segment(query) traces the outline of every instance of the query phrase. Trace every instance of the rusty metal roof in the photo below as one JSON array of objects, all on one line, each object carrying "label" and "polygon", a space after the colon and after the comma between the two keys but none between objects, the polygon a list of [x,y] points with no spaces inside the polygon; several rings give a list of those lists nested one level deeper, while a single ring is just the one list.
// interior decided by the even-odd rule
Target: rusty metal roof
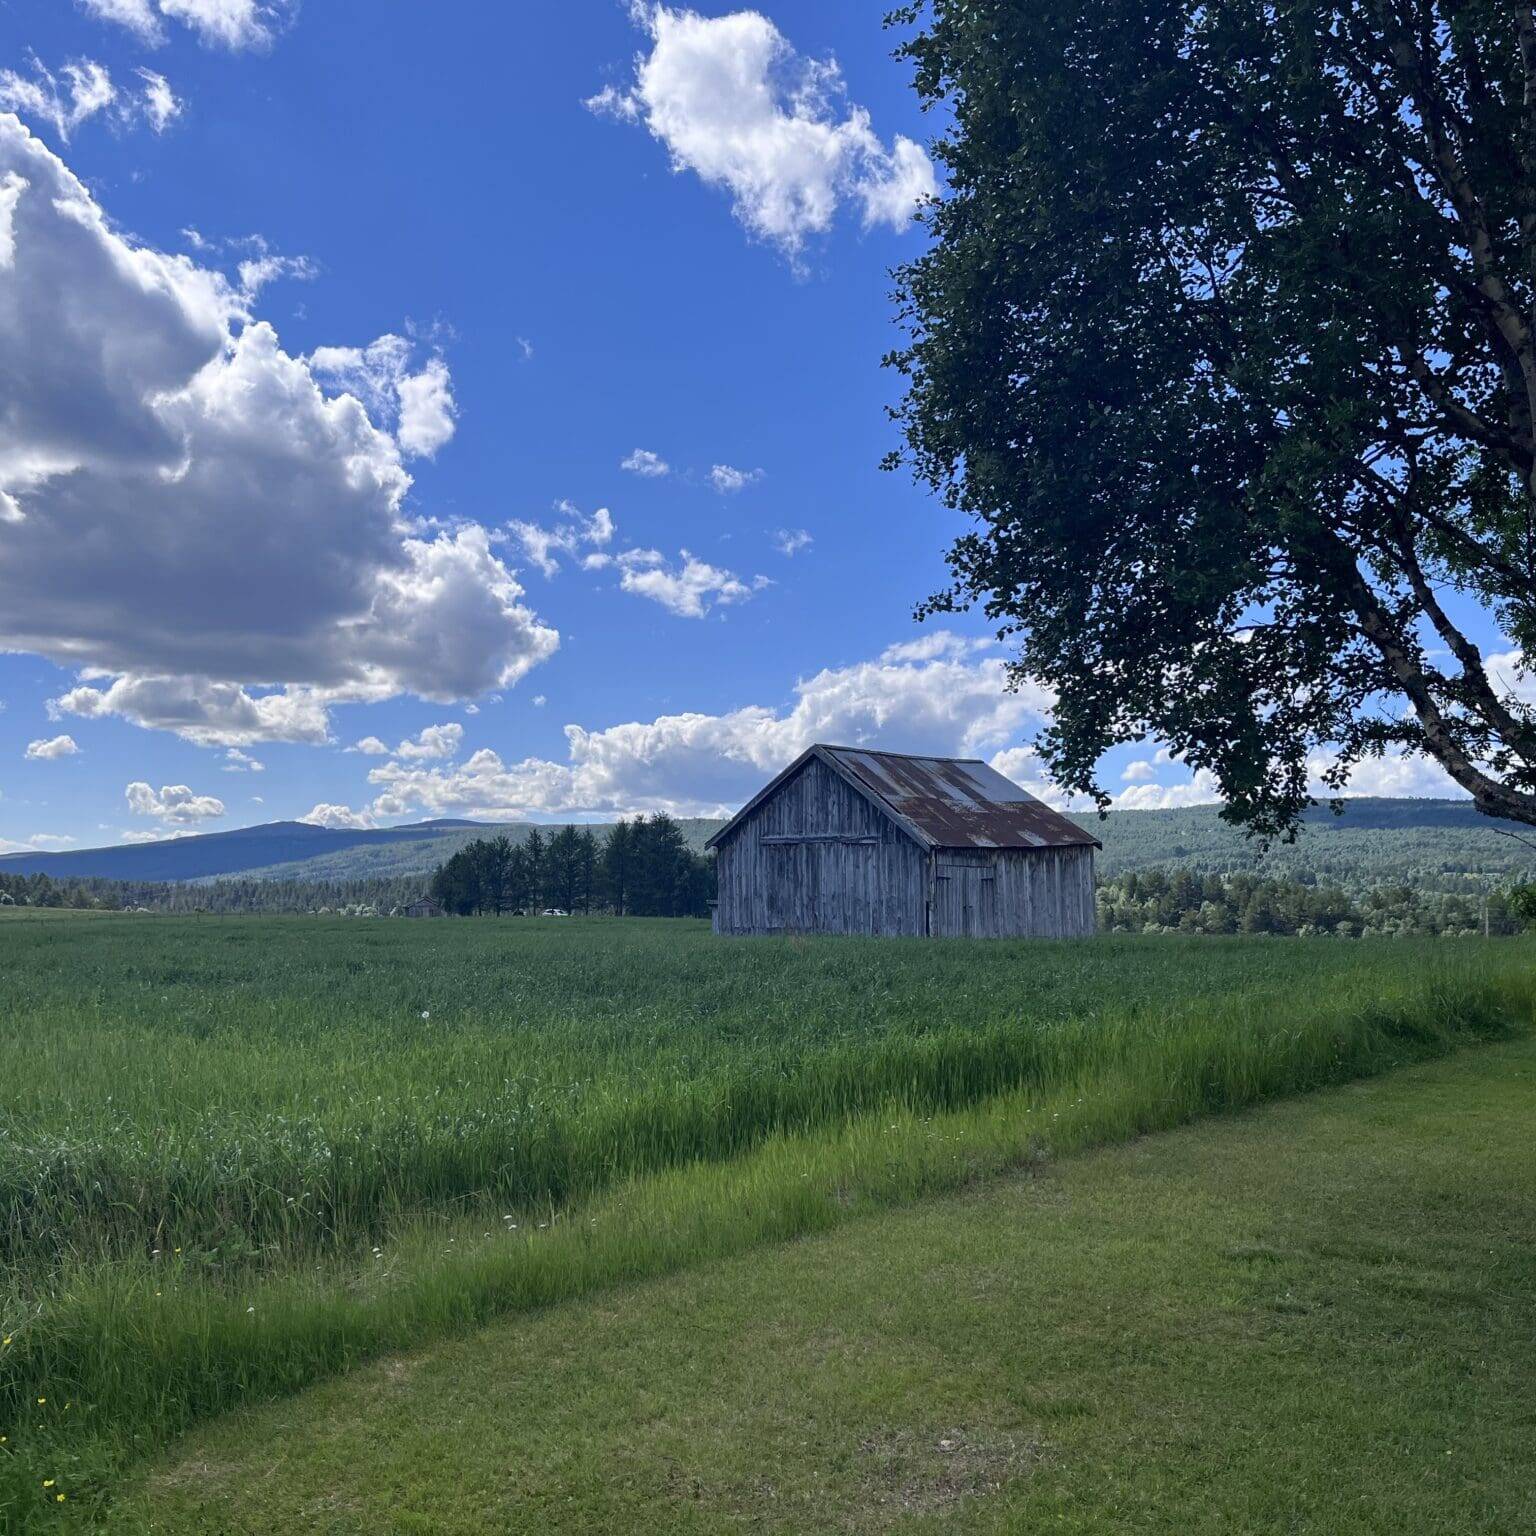
[{"label": "rusty metal roof", "polygon": [[1015,784],[983,761],[919,756],[820,744],[812,747],[749,802],[736,817],[709,840],[711,847],[725,837],[743,818],[814,755],[826,763],[844,779],[886,811],[905,830],[927,846],[944,848],[1011,849],[1102,846],[1096,837]]}]

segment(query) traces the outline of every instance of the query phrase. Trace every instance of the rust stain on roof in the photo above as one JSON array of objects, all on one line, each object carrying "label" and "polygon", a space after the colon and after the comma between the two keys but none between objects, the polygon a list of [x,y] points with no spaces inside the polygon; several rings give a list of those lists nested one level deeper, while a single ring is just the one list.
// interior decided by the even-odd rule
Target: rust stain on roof
[{"label": "rust stain on roof", "polygon": [[954,848],[1036,848],[1100,846],[1097,838],[981,761],[912,756],[825,745],[820,749],[878,800],[909,822],[936,846]]}]

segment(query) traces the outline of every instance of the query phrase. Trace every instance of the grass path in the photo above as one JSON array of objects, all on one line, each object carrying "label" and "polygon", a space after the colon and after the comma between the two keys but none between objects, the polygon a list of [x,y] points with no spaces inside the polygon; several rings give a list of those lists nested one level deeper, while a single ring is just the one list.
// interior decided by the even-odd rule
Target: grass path
[{"label": "grass path", "polygon": [[829,1233],[564,1305],[374,1365],[290,1400],[217,1421],[126,1490],[108,1529],[172,1533],[535,1532],[968,1532],[1327,1533],[1520,1533],[1536,1526],[1536,1045],[1525,1039],[1088,1155],[854,1222]]}]

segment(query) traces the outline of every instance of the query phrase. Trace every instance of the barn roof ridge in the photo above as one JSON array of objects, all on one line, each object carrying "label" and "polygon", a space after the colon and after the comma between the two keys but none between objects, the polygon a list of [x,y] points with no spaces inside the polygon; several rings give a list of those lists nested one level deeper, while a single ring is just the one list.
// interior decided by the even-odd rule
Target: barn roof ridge
[{"label": "barn roof ridge", "polygon": [[[1098,838],[1020,787],[980,758],[960,758],[814,743],[776,775],[707,841],[715,848],[761,804],[814,757],[825,763],[858,793],[873,803],[911,838],[929,849],[1035,849],[1102,845]],[[882,761],[933,765],[926,769],[902,769],[898,779],[881,771]]]}]

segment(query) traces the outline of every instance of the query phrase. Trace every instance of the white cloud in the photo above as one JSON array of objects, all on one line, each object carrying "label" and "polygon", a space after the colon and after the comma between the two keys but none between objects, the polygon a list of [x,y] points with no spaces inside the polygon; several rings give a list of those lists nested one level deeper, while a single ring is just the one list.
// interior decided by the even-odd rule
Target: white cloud
[{"label": "white cloud", "polygon": [[587,101],[588,109],[628,122],[642,122],[668,150],[674,171],[690,171],[731,196],[735,214],[750,233],[796,257],[809,237],[827,232],[841,205],[857,205],[866,228],[882,223],[899,230],[907,225],[919,200],[937,193],[933,168],[925,151],[915,141],[898,135],[889,149],[874,132],[867,110],[849,102],[838,64],[802,58],[768,18],[753,9],[713,18],[660,4],[637,4],[633,13],[652,41],[651,53],[637,58],[634,85],[623,91],[610,86]]},{"label": "white cloud", "polygon": [[765,473],[762,469],[742,470],[729,465],[717,464],[712,467],[710,474],[710,481],[716,491],[723,494],[737,494],[747,486],[762,479]]},{"label": "white cloud", "polygon": [[[608,508],[600,508],[588,517],[570,502],[564,499],[555,506],[564,521],[552,528],[526,521],[510,521],[507,527],[529,561],[537,567],[546,578],[553,578],[559,571],[559,555],[582,559],[582,564],[589,569],[600,568],[608,563],[608,558],[599,553],[612,542],[616,529]],[[593,552],[582,557],[583,547]]]},{"label": "white cloud", "polygon": [[1317,799],[1365,797],[1416,798],[1467,798],[1467,794],[1438,763],[1420,754],[1393,749],[1378,757],[1369,757],[1354,765],[1344,788],[1336,789],[1323,778],[1337,763],[1337,754],[1330,751],[1319,752],[1309,759],[1310,791]]},{"label": "white cloud", "polygon": [[457,409],[448,368],[440,357],[430,357],[419,370],[412,371],[413,342],[397,335],[387,333],[365,347],[320,347],[307,359],[312,371],[357,397],[376,418],[395,425],[398,445],[408,456],[432,458],[454,435]]},{"label": "white cloud", "polygon": [[173,120],[183,113],[183,104],[174,94],[165,76],[142,67],[135,71],[143,82],[141,96],[143,112],[151,127],[157,133],[163,132]]},{"label": "white cloud", "polygon": [[158,46],[166,40],[162,18],[174,19],[192,29],[201,41],[235,50],[260,46],[270,41],[284,8],[254,0],[79,0],[85,9],[99,19],[117,24],[133,32],[144,45]]},{"label": "white cloud", "polygon": [[1215,776],[1208,770],[1200,769],[1186,782],[1168,786],[1146,783],[1134,785],[1113,798],[1114,808],[1132,810],[1169,809],[1200,805],[1220,803],[1222,798],[1218,791]]},{"label": "white cloud", "polygon": [[70,735],[63,734],[53,738],[35,740],[29,743],[24,754],[27,760],[51,760],[79,754],[80,749]]},{"label": "white cloud", "polygon": [[72,61],[61,67],[57,76],[34,57],[30,77],[10,69],[0,70],[0,109],[20,114],[50,125],[67,142],[74,130],[93,117],[109,111],[119,104],[119,94],[104,66],[89,60]]},{"label": "white cloud", "polygon": [[[0,269],[7,269],[13,264],[15,252],[14,213],[21,196],[28,184],[21,176],[13,171],[8,171],[0,181]],[[19,515],[19,508],[15,513],[0,520],[12,520]]]},{"label": "white cloud", "polygon": [[401,741],[395,749],[395,756],[409,760],[429,760],[450,758],[457,754],[462,744],[465,729],[460,723],[448,723],[426,727],[416,737]]},{"label": "white cloud", "polygon": [[0,838],[0,854],[6,854],[56,850],[69,847],[77,841],[73,836],[38,833],[31,836],[22,841],[16,841]]},{"label": "white cloud", "polygon": [[1153,763],[1146,760],[1136,760],[1127,765],[1121,775],[1122,782],[1129,784],[1144,783],[1156,779],[1156,771]]},{"label": "white cloud", "polygon": [[433,457],[454,435],[457,409],[448,368],[441,358],[434,357],[428,360],[420,372],[406,376],[398,382],[399,408],[398,440],[403,451],[413,457]]},{"label": "white cloud", "polygon": [[637,448],[621,462],[621,469],[645,478],[659,478],[670,474],[670,465],[653,451]]},{"label": "white cloud", "polygon": [[345,750],[366,755],[385,756],[390,754],[390,749],[386,743],[376,736],[368,736],[359,740],[351,747]]},{"label": "white cloud", "polygon": [[0,70],[0,107],[51,127],[65,143],[80,126],[98,116],[122,129],[145,121],[155,133],[162,133],[184,109],[165,76],[143,67],[135,71],[141,83],[138,92],[119,90],[106,67],[87,58],[70,61],[54,72],[33,55],[30,75],[11,69]]},{"label": "white cloud", "polygon": [[243,260],[237,266],[242,299],[248,304],[254,302],[264,287],[277,280],[313,281],[319,274],[319,267],[307,256],[290,257],[264,250],[259,254]]},{"label": "white cloud", "polygon": [[225,805],[215,797],[196,794],[186,785],[167,785],[156,791],[147,782],[135,781],[125,786],[125,795],[131,812],[136,815],[154,817],[171,824],[186,824],[222,817],[225,813]]},{"label": "white cloud", "polygon": [[734,810],[772,774],[817,740],[921,753],[974,756],[993,750],[1045,718],[1052,697],[1038,686],[1009,694],[1002,661],[970,656],[968,642],[958,641],[937,655],[913,660],[889,650],[873,661],[823,671],[797,684],[793,706],[786,711],[752,705],[723,714],[679,714],[592,731],[567,725],[568,759],[563,763],[531,758],[513,764],[484,749],[454,768],[421,768],[393,762],[375,767],[368,777],[381,791],[371,810],[376,817],[401,817],[416,809],[434,814],[561,816],[663,810],[676,814],[712,815]]},{"label": "white cloud", "polygon": [[155,47],[164,41],[164,29],[150,0],[78,0],[84,9],[100,19],[118,24],[135,33],[142,43]]},{"label": "white cloud", "polygon": [[743,582],[734,573],[699,560],[686,550],[680,552],[681,565],[673,566],[654,548],[623,551],[616,559],[621,571],[621,589],[659,603],[680,617],[703,618],[714,608],[748,601],[753,594],[770,584],[767,577],[755,576],[750,584]]},{"label": "white cloud", "polygon": [[786,557],[793,557],[799,552],[810,547],[814,541],[812,535],[804,529],[795,530],[779,529],[773,536],[773,542],[778,551]]},{"label": "white cloud", "polygon": [[328,705],[409,693],[446,703],[512,684],[558,648],[558,632],[538,621],[480,525],[409,524],[403,506],[411,484],[395,440],[376,426],[358,397],[327,394],[309,362],[284,352],[271,325],[249,317],[241,293],[219,272],[133,244],[113,229],[85,187],[13,117],[0,115],[0,178],[10,247],[0,325],[0,644],[82,669],[82,685],[57,702],[62,713],[120,715],[210,744],[243,746],[258,740],[325,740]]},{"label": "white cloud", "polygon": [[322,803],[314,806],[310,812],[298,819],[302,822],[331,829],[361,830],[373,828],[376,824],[370,813],[354,811],[343,805]]},{"label": "white cloud", "polygon": [[223,771],[232,773],[239,772],[260,773],[265,771],[265,764],[234,746],[226,750]]},{"label": "white cloud", "polygon": [[241,746],[259,742],[291,742],[322,744],[328,740],[327,694],[316,689],[294,688],[254,695],[239,685],[191,676],[127,676],[117,677],[105,690],[84,683],[49,703],[50,716],[72,715],[84,718],[119,717],[146,728],[167,729],[202,746]]}]

